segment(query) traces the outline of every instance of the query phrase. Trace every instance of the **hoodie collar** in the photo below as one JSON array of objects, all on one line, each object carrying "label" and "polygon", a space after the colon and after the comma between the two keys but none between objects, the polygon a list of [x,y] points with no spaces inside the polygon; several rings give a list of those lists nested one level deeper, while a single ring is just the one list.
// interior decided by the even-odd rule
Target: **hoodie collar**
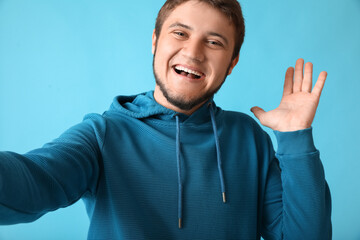
[{"label": "hoodie collar", "polygon": [[210,121],[210,115],[208,107],[209,103],[211,103],[216,114],[220,109],[216,107],[212,97],[191,115],[187,115],[174,111],[163,106],[156,102],[154,98],[154,91],[149,91],[137,95],[127,96],[119,96],[115,97],[113,102],[109,110],[112,111],[117,111],[127,115],[131,117],[140,119],[147,118],[156,118],[162,120],[169,120],[174,119],[175,116],[179,116],[179,120],[184,124],[188,123],[199,124],[205,123]]}]

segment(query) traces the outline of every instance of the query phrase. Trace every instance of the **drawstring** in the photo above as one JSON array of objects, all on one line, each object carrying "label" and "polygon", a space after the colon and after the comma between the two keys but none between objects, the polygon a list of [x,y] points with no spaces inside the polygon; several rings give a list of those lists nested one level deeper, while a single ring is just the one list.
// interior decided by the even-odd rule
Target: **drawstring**
[{"label": "drawstring", "polygon": [[[181,172],[181,152],[180,145],[181,147],[180,138],[180,129],[179,116],[175,114],[176,120],[176,154],[177,162],[178,184],[178,227],[182,229],[182,222],[183,194],[183,190]],[[226,202],[225,191],[225,186],[222,165],[220,147],[216,124],[215,120],[214,111],[210,103],[209,102],[208,106],[210,110],[210,113],[213,130],[215,140],[217,156],[218,170],[220,179],[223,202],[225,203]]]},{"label": "drawstring", "polygon": [[178,225],[180,229],[182,226],[182,197],[183,193],[181,173],[181,169],[180,152],[180,130],[179,117],[180,116],[176,115],[176,151],[177,161],[178,181]]},{"label": "drawstring", "polygon": [[216,147],[217,156],[218,170],[220,179],[222,195],[224,204],[226,201],[225,190],[225,186],[223,174],[221,157],[220,146],[217,130],[214,113],[214,111],[211,105],[211,103],[209,103],[210,114],[211,118],[214,135]]}]

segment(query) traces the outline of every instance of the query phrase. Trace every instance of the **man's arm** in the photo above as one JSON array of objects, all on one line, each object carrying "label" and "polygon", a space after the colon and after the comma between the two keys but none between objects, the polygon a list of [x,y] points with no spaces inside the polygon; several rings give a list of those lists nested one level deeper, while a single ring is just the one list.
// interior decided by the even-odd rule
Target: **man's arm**
[{"label": "man's arm", "polygon": [[331,200],[329,188],[325,180],[324,171],[320,158],[319,152],[314,145],[312,135],[312,128],[290,132],[282,132],[274,131],[279,145],[276,156],[271,163],[267,176],[266,188],[263,201],[263,213],[261,233],[265,240],[272,239],[331,239],[332,234],[331,217]]},{"label": "man's arm", "polygon": [[264,126],[272,128],[275,132],[278,144],[276,155],[270,166],[267,177],[266,190],[264,198],[263,215],[261,233],[265,239],[331,239],[332,232],[331,221],[331,200],[329,188],[325,180],[324,172],[319,153],[315,147],[313,141],[311,125],[313,121],[327,74],[326,72],[321,72],[315,85],[312,90],[312,63],[306,63],[303,75],[304,59],[298,59],[295,68],[289,67],[286,73],[282,100],[278,108],[267,112],[258,107],[250,109]]},{"label": "man's arm", "polygon": [[69,206],[81,198],[83,194],[87,192],[92,193],[96,192],[96,186],[99,174],[99,162],[101,159],[101,155],[100,151],[104,134],[105,124],[105,120],[98,115],[92,115],[81,123],[71,128],[63,134],[57,139],[41,148],[32,151],[22,155],[11,152],[0,152],[0,224],[11,224],[34,221],[47,212],[55,210],[61,207]]}]

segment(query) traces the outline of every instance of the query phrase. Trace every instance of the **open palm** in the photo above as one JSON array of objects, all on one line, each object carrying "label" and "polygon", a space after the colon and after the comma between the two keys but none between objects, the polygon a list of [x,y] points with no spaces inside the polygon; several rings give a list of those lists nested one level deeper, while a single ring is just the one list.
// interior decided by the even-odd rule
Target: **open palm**
[{"label": "open palm", "polygon": [[313,89],[312,88],[312,80],[313,68],[312,63],[309,62],[305,64],[305,68],[303,72],[304,64],[304,59],[298,59],[295,66],[295,71],[293,67],[289,67],[286,72],[284,85],[283,96],[279,106],[276,109],[266,112],[262,109],[258,107],[253,107],[251,110],[263,125],[278,131],[294,131],[309,128],[313,121],[319,101],[322,90],[327,76],[327,72],[321,72]]}]

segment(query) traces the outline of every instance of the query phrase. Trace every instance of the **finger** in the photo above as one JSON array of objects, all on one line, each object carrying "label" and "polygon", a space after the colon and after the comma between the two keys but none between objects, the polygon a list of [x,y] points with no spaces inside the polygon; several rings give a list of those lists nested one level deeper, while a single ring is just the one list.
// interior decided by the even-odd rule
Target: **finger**
[{"label": "finger", "polygon": [[312,88],[312,80],[313,68],[313,64],[311,62],[307,62],[305,65],[304,74],[303,82],[302,83],[302,87],[301,91],[308,92],[310,93]]},{"label": "finger", "polygon": [[251,111],[255,116],[255,117],[259,119],[260,122],[262,122],[262,117],[265,112],[262,108],[258,107],[253,107],[252,106]]},{"label": "finger", "polygon": [[303,78],[303,68],[304,60],[301,58],[300,58],[296,61],[295,70],[294,78],[293,91],[294,93],[302,91],[301,90],[301,89]]},{"label": "finger", "polygon": [[285,77],[283,93],[283,97],[284,96],[291,94],[293,90],[293,83],[294,69],[293,67],[289,67],[286,72]]},{"label": "finger", "polygon": [[327,77],[327,72],[324,71],[320,73],[317,81],[312,91],[312,94],[314,94],[319,97],[320,97],[321,93],[325,83],[325,81]]}]

